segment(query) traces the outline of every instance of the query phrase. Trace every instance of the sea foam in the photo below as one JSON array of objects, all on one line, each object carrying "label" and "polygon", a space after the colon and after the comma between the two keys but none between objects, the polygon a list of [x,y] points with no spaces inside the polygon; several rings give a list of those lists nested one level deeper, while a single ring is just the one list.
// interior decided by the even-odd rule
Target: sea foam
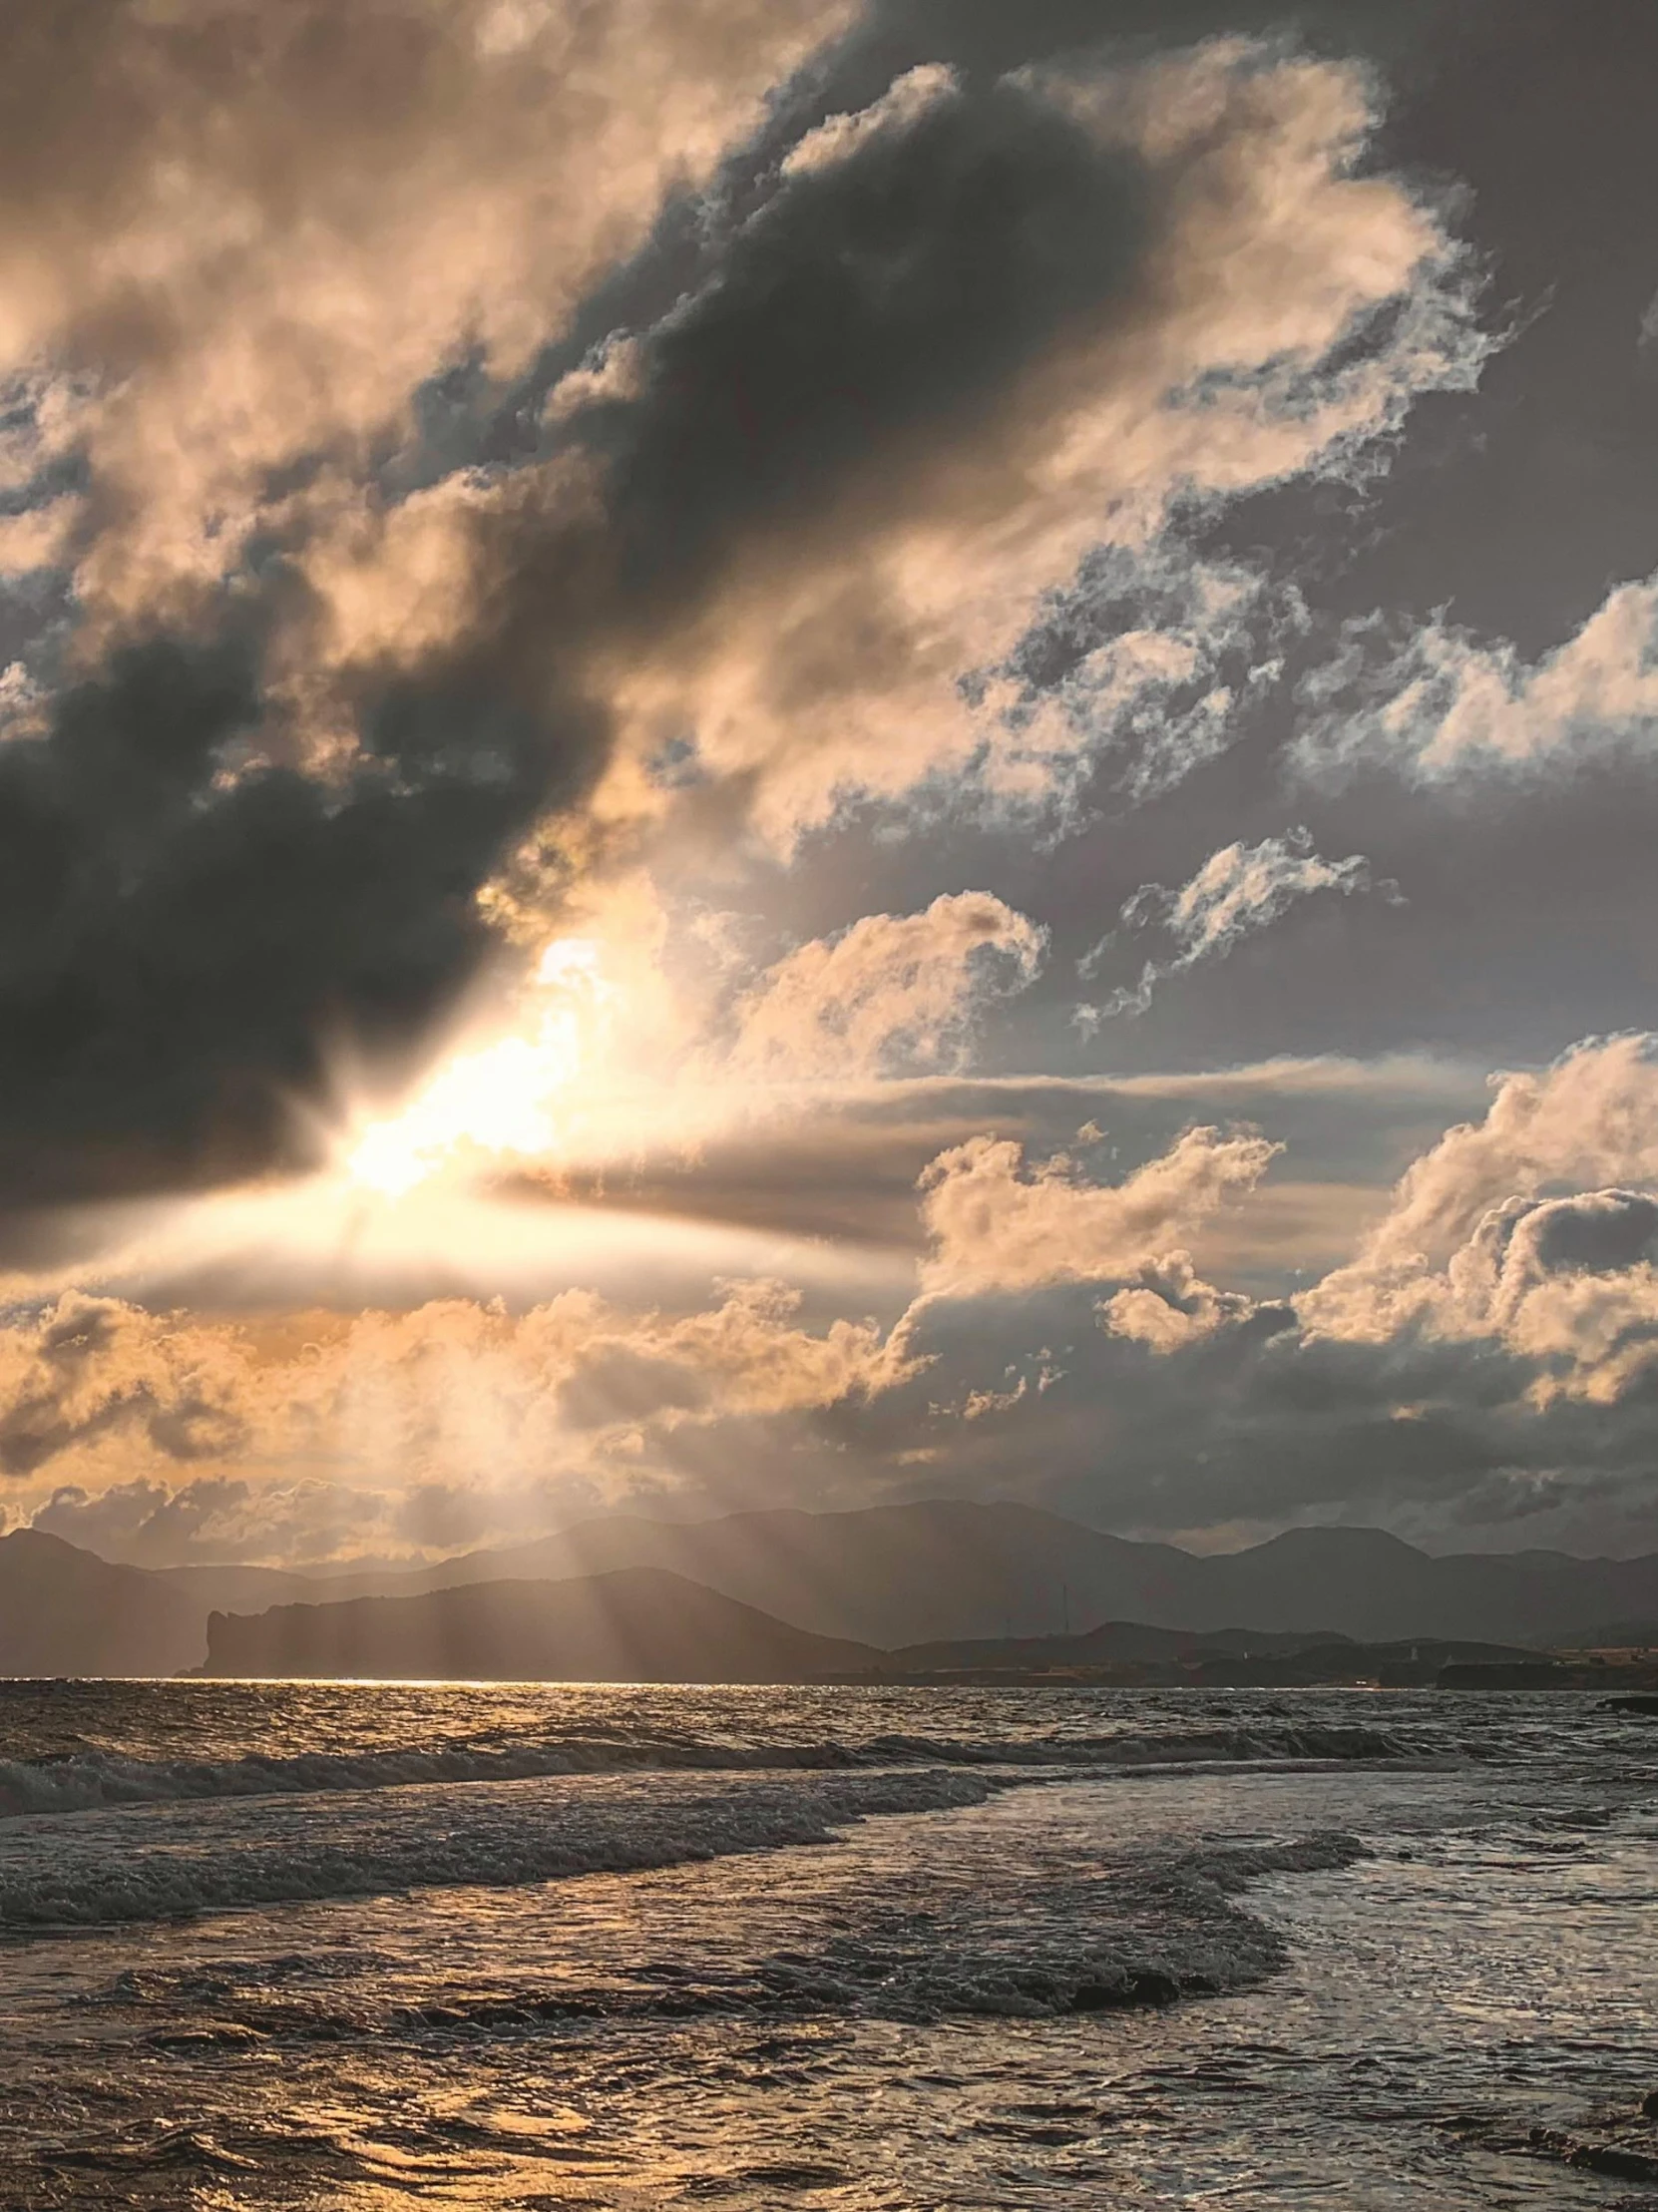
[{"label": "sea foam", "polygon": [[0,1760],[0,1819],[169,1802],[349,1792],[450,1783],[490,1783],[546,1777],[662,1772],[752,1773],[851,1770],[926,1765],[973,1769],[997,1768],[1131,1769],[1213,1763],[1372,1762],[1427,1757],[1430,1749],[1407,1735],[1366,1726],[1260,1725],[1095,1737],[977,1739],[892,1734],[863,1741],[736,1743],[682,1737],[568,1736],[491,1748],[463,1746],[210,1760],[142,1759],[94,1750],[42,1761]]}]

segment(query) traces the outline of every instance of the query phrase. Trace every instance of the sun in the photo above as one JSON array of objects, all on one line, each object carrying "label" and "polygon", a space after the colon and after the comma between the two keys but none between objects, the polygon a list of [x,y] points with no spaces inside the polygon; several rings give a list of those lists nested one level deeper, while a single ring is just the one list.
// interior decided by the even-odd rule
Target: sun
[{"label": "sun", "polygon": [[545,1156],[557,1148],[561,1127],[560,1105],[595,1067],[608,1038],[616,994],[604,973],[601,947],[589,939],[558,939],[546,948],[522,1000],[517,1023],[488,1041],[451,1051],[393,1115],[349,1114],[337,1161],[350,1181],[387,1199],[398,1199],[438,1175]]}]

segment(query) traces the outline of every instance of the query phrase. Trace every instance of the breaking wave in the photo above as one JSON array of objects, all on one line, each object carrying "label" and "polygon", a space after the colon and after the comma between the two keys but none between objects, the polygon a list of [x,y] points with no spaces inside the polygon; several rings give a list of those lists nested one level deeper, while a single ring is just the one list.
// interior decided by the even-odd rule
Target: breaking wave
[{"label": "breaking wave", "polygon": [[353,1753],[307,1753],[210,1761],[141,1759],[93,1750],[37,1761],[0,1760],[0,1819],[174,1802],[363,1791],[446,1783],[495,1783],[546,1777],[662,1772],[752,1773],[842,1771],[910,1767],[1111,1770],[1224,1763],[1323,1763],[1401,1761],[1431,1756],[1430,1747],[1398,1733],[1357,1726],[1290,1725],[1242,1727],[1095,1737],[971,1741],[916,1735],[888,1735],[853,1744],[837,1741],[743,1744],[702,1739],[577,1736],[484,1749],[472,1745]]},{"label": "breaking wave", "polygon": [[[962,2014],[1037,2018],[1142,2008],[1253,1986],[1286,1962],[1283,1934],[1243,1908],[1239,1897],[1262,1878],[1342,1868],[1369,1854],[1351,1834],[1322,1832],[1272,1840],[1144,1845],[1115,1853],[1036,1855],[1017,1872],[1026,1822],[1009,1829],[988,1802],[1020,1779],[934,1770],[667,1787],[657,1783],[434,1792],[413,1806],[335,1798],[266,1833],[250,1808],[221,1807],[207,1837],[187,1812],[106,1816],[99,1854],[0,1868],[0,1908],[17,1929],[143,1920],[228,1907],[394,1894],[423,1885],[540,1886],[576,1875],[625,1874],[843,1840],[851,1847],[772,1877],[752,1868],[711,1891],[712,1921],[685,1926],[674,1889],[559,1906],[530,1896],[513,1909],[512,1972],[468,1985],[402,1957],[385,1923],[362,1924],[388,1952],[288,1951],[239,1959],[221,1948],[171,1967],[165,1955],[122,1973],[83,2001],[150,2019],[146,2044],[187,2050],[373,2037],[519,2036],[582,2020],[824,2015],[924,2022]],[[879,1816],[957,1812],[967,1821],[898,1839],[880,1832]],[[152,1830],[149,1852],[123,1853],[121,1831]]]},{"label": "breaking wave", "polygon": [[982,1803],[994,1785],[963,1772],[933,1769],[696,1790],[643,1789],[568,1791],[553,1799],[522,1786],[428,1790],[398,1804],[374,1797],[300,1802],[278,1820],[269,1809],[219,1804],[210,1822],[178,1807],[109,1814],[99,1821],[13,1829],[0,1845],[0,1928],[24,1929],[173,1919],[240,1907],[378,1895],[423,1888],[526,1885],[603,1872],[633,1872],[739,1853],[830,1842],[842,1825],[877,1815],[941,1810]]}]

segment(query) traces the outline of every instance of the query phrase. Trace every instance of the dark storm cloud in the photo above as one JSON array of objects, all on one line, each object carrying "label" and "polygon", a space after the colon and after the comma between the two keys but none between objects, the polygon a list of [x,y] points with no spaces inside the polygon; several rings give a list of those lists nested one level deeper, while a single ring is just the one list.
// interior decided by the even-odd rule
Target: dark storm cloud
[{"label": "dark storm cloud", "polygon": [[[928,59],[960,66],[962,89],[837,162],[766,183],[732,229],[715,213],[690,296],[648,332],[639,397],[589,411],[578,427],[603,466],[604,520],[541,513],[529,494],[476,520],[483,583],[467,632],[392,671],[369,660],[345,679],[365,757],[335,789],[273,765],[222,788],[226,748],[280,739],[259,692],[258,653],[172,640],[131,654],[58,705],[49,734],[16,747],[0,781],[0,833],[10,858],[0,1024],[10,1046],[0,1092],[0,1180],[41,1196],[237,1171],[280,1153],[286,1094],[312,1089],[330,1035],[382,1049],[418,1038],[490,948],[469,904],[519,829],[549,805],[574,802],[605,760],[604,708],[583,698],[581,664],[596,647],[694,608],[735,556],[811,538],[847,500],[879,503],[978,420],[1030,361],[1110,319],[1145,313],[1156,282],[1155,208],[1147,180],[1001,72],[1103,41],[1179,43],[1258,21],[1234,8],[1073,4],[1023,9],[878,6],[779,112],[789,130],[884,91],[895,69]],[[194,160],[225,85],[248,85],[245,145],[226,182],[334,224],[375,213],[332,182],[347,140],[370,181],[409,171],[423,135],[452,128],[488,169],[496,116],[455,36],[428,19],[264,27],[210,12],[144,29],[111,0],[94,25],[42,12],[15,25],[17,100],[0,192],[36,210],[28,237],[80,243],[123,216],[123,193],[169,135]],[[188,285],[92,295],[74,323],[83,358],[169,375],[187,367],[198,271]],[[241,604],[303,605],[304,512],[270,532]],[[814,643],[823,663],[902,649],[875,607],[851,608]],[[1311,7],[1298,20],[1325,42],[1372,36],[1376,11]],[[335,414],[310,423],[296,478],[363,427]],[[709,22],[685,34],[732,62]],[[80,526],[127,528],[120,502]],[[298,364],[327,385],[326,349]],[[820,682],[809,654],[790,680]]]},{"label": "dark storm cloud", "polygon": [[1144,181],[1045,102],[1005,83],[942,97],[906,128],[882,129],[848,156],[795,177],[737,232],[708,290],[653,333],[644,397],[624,411],[621,453],[611,462],[612,516],[625,543],[628,583],[678,582],[703,569],[728,538],[777,521],[804,524],[854,479],[973,434],[975,411],[1039,351],[1097,325],[1141,272],[1149,235]]},{"label": "dark storm cloud", "polygon": [[[777,1397],[711,1392],[712,1354],[622,1331],[554,1394],[572,1448],[626,1420],[658,1451],[624,1478],[713,1504],[945,1490],[1036,1496],[1103,1526],[1180,1531],[1345,1515],[1436,1535],[1639,1530],[1658,1442],[1649,1371],[1655,1215],[1638,1160],[1597,1165],[1605,1190],[1539,1198],[1524,1162],[1482,1194],[1459,1260],[1490,1287],[1471,1323],[1440,1277],[1386,1330],[1320,1335],[1285,1302],[1300,1270],[1351,1254],[1365,1197],[1478,1101],[1467,1058],[1547,1060],[1582,1032],[1645,1022],[1658,972],[1657,781],[1629,751],[1504,784],[1426,787],[1389,760],[1309,778],[1290,743],[1321,705],[1358,725],[1438,608],[1534,656],[1569,634],[1616,577],[1658,568],[1648,435],[1657,379],[1637,336],[1657,279],[1645,14],[1614,0],[1591,23],[1551,2],[1262,6],[1246,0],[880,0],[761,114],[758,96],[834,25],[805,4],[585,10],[597,110],[638,126],[608,172],[544,56],[498,77],[466,9],[148,11],[20,16],[0,177],[5,297],[37,302],[59,367],[112,372],[56,446],[67,386],[21,396],[24,498],[72,494],[78,599],[38,595],[76,676],[0,746],[0,1206],[216,1180],[295,1157],[290,1102],[317,1092],[336,1045],[406,1068],[498,946],[476,903],[533,824],[580,812],[630,739],[622,682],[659,672],[657,776],[695,853],[744,851],[766,763],[705,761],[686,664],[795,589],[787,645],[738,697],[791,749],[824,701],[832,775],[878,693],[902,748],[919,671],[950,704],[973,690],[955,635],[928,662],[868,545],[885,526],[935,525],[925,561],[1011,516],[1071,396],[1020,413],[1037,371],[1108,382],[1111,342],[1160,335],[1171,298],[1214,320],[1154,364],[1120,444],[1155,440],[1183,377],[1225,405],[1271,381],[1249,312],[1280,306],[1323,372],[1384,350],[1422,298],[1355,288],[1359,326],[1333,340],[1307,311],[1341,267],[1451,204],[1489,267],[1489,319],[1516,327],[1483,392],[1405,406],[1479,366],[1464,263],[1425,280],[1456,332],[1419,377],[1410,340],[1354,438],[1204,471],[1194,445],[1124,481],[1150,515],[1175,481],[1175,527],[1036,574],[1035,629],[986,653],[1034,720],[1124,636],[1191,649],[1106,731],[1033,834],[940,787],[924,808],[852,807],[767,879],[780,941],[987,883],[1053,939],[1046,976],[997,1015],[990,1065],[1073,1070],[1072,1084],[907,1086],[565,1185],[559,1193],[895,1252],[881,1317],[828,1358],[823,1288],[799,1328],[760,1316],[755,1357],[846,1369]],[[915,1184],[931,1160],[991,1136],[1025,1147],[1013,1194],[1068,1149],[1077,1193],[1123,1180],[1191,1123],[1238,1120],[1290,1149],[1244,1213],[1192,1230],[1198,1274],[1160,1246],[1121,1282],[925,1301],[905,1326],[921,1369],[898,1376],[880,1349],[923,1235]],[[1395,93],[1389,136],[1354,156],[1335,108],[1240,100],[1236,170],[1201,172],[1213,237],[1264,178],[1263,254],[1168,250],[1182,179],[1110,149],[1009,71],[1102,48],[1133,54],[1253,33],[1380,60]],[[1076,962],[1144,885],[1186,886],[1226,848],[1257,850],[1305,820],[1315,850],[1405,898],[1302,900],[1089,1042],[1070,1027]],[[0,1425],[0,1472],[25,1480],[131,1447],[173,1464],[239,1456],[226,1404],[192,1368],[89,1389],[105,1323],[82,1308],[46,1331]],[[345,1494],[297,1491],[278,1540],[232,1479],[57,1492],[38,1525],[145,1557],[183,1554],[248,1507],[246,1544],[303,1549]],[[446,1469],[407,1497],[404,1536],[449,1544],[496,1525]],[[1340,1052],[1352,1071],[1239,1068],[1182,1091],[1159,1071]],[[675,87],[747,73],[744,99],[676,121]],[[847,129],[909,69],[942,64],[908,113]],[[525,1527],[613,1468],[574,1466],[568,1485],[525,1483]],[[150,223],[128,214],[175,159],[191,190]],[[318,312],[322,297],[369,300],[366,340]],[[963,600],[978,636],[1023,576]],[[682,194],[687,145],[738,147]],[[1235,486],[1310,473],[1335,479],[1236,502]],[[1304,127],[1327,171],[1273,165]],[[431,526],[405,565],[354,560]],[[1274,229],[1279,178],[1296,178],[1298,223]],[[826,120],[833,159],[786,160]],[[552,927],[562,886],[555,866],[535,888]],[[1116,492],[1078,497],[1083,532]]]},{"label": "dark storm cloud", "polygon": [[117,1485],[96,1496],[75,1485],[61,1486],[33,1516],[31,1526],[112,1558],[140,1564],[166,1564],[189,1556],[198,1541],[218,1518],[234,1515],[251,1496],[246,1483],[226,1478],[207,1478],[175,1489],[145,1478]]},{"label": "dark storm cloud", "polygon": [[[367,646],[339,678],[362,748],[347,775],[326,785],[276,765],[223,778],[236,745],[283,747],[285,709],[259,697],[256,649],[233,708],[220,699],[229,651],[173,640],[130,655],[59,707],[52,731],[17,754],[12,833],[38,857],[36,896],[18,896],[18,948],[0,1011],[20,1042],[0,1110],[19,1181],[51,1138],[40,1195],[237,1171],[279,1154],[287,1096],[311,1088],[330,1037],[380,1052],[418,1038],[490,948],[469,904],[519,830],[546,809],[578,800],[607,754],[607,713],[586,679],[591,660],[695,612],[735,561],[808,562],[843,508],[904,507],[933,464],[976,433],[1030,363],[1157,313],[1156,202],[1150,180],[1027,88],[990,80],[968,84],[820,167],[795,168],[723,238],[699,288],[644,336],[639,394],[578,412],[573,433],[599,465],[598,508],[569,500],[565,479],[509,478],[454,526],[478,572],[460,631],[391,664]],[[818,692],[910,650],[871,589],[848,588],[783,670],[785,692]],[[309,512],[301,503],[239,589],[236,623],[244,635],[305,610]],[[85,801],[77,778],[112,748],[125,754],[120,804]]]},{"label": "dark storm cloud", "polygon": [[[526,821],[578,798],[605,756],[605,716],[573,698],[545,650],[501,657],[487,624],[390,657],[372,643],[337,682],[326,746],[354,737],[356,757],[319,774],[294,697],[316,679],[327,617],[302,569],[327,530],[375,511],[404,458],[411,391],[458,356],[506,364],[567,318],[584,290],[647,235],[663,196],[704,174],[722,133],[746,134],[766,91],[840,20],[812,0],[637,3],[550,29],[478,5],[403,0],[344,13],[296,0],[266,9],[213,0],[173,9],[102,0],[89,9],[9,9],[0,43],[0,296],[6,304],[0,455],[8,508],[66,494],[73,590],[11,594],[7,643],[29,663],[7,671],[8,744],[0,761],[0,1203],[222,1178],[285,1157],[292,1095],[314,1091],[327,1047],[395,1054],[415,1043],[492,948],[472,901]],[[40,636],[13,634],[32,600],[46,623]]]},{"label": "dark storm cloud", "polygon": [[793,177],[727,242],[716,276],[650,336],[642,395],[587,420],[604,459],[604,513],[540,513],[533,498],[484,517],[475,550],[488,576],[465,632],[399,669],[368,662],[346,676],[362,747],[345,778],[324,782],[275,764],[224,777],[238,747],[281,746],[281,715],[261,693],[260,630],[305,601],[292,567],[304,554],[303,521],[238,591],[234,645],[176,635],[130,650],[58,699],[47,730],[1,755],[0,1183],[14,1200],[235,1174],[282,1154],[290,1098],[315,1088],[322,1050],[343,1038],[376,1053],[417,1040],[491,947],[471,902],[515,833],[546,809],[576,802],[606,756],[604,708],[581,699],[581,664],[598,643],[697,599],[730,549],[764,533],[809,529],[855,473],[903,466],[906,453],[963,432],[975,406],[1073,323],[1097,317],[1135,278],[1146,220],[1124,165],[1025,93],[994,87],[954,101],[823,171]]},{"label": "dark storm cloud", "polygon": [[914,1380],[866,1404],[846,1403],[743,1443],[719,1430],[696,1439],[697,1476],[717,1500],[759,1488],[785,1448],[799,1456],[800,1480],[845,1485],[847,1464],[858,1468],[857,1494],[1014,1496],[1070,1514],[1090,1526],[1162,1536],[1212,1528],[1258,1530],[1315,1518],[1378,1523],[1427,1537],[1440,1548],[1537,1542],[1598,1527],[1600,1543],[1638,1549],[1658,1527],[1649,1471],[1658,1452],[1658,1397],[1637,1390],[1615,1408],[1562,1399],[1541,1412],[1526,1399],[1534,1365],[1491,1342],[1445,1342],[1409,1334],[1378,1345],[1305,1337],[1286,1308],[1273,1305],[1167,1354],[1101,1331],[1097,1295],[1062,1288],[1028,1297],[931,1304],[919,1318],[913,1349],[933,1362]]},{"label": "dark storm cloud", "polygon": [[[765,197],[731,226],[716,225],[697,287],[638,338],[638,391],[574,409],[554,441],[592,454],[602,473],[604,518],[596,528],[566,521],[563,487],[477,518],[473,547],[481,572],[479,625],[489,664],[546,658],[549,621],[579,652],[649,645],[718,606],[730,571],[809,574],[878,519],[949,504],[932,475],[979,438],[1032,364],[1154,314],[1157,214],[1150,176],[1030,90],[1003,81],[950,92],[828,162],[765,179]],[[917,650],[879,595],[840,578],[824,592],[820,621],[791,638],[778,711],[892,673]],[[687,749],[682,774],[695,780],[695,747],[677,730],[663,734]]]},{"label": "dark storm cloud", "polygon": [[334,788],[282,767],[257,768],[218,789],[225,748],[257,725],[260,704],[249,655],[163,642],[122,652],[103,675],[66,691],[46,734],[0,748],[0,1184],[15,1205],[145,1183],[210,1179],[255,1167],[292,1146],[291,1100],[314,1089],[330,1037],[394,1050],[418,1036],[487,950],[472,898],[509,833],[535,806],[569,796],[596,754],[592,722],[538,723],[509,744],[481,689],[453,703],[440,748],[425,743],[418,717],[385,715],[380,753]]}]

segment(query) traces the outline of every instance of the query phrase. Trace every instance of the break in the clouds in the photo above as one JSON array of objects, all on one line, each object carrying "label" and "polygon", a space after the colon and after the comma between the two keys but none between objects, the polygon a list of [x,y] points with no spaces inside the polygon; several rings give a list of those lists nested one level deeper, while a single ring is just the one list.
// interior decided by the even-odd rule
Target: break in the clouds
[{"label": "break in the clouds", "polygon": [[[1103,1526],[1193,1534],[1367,1517],[1438,1542],[1658,1542],[1647,1473],[1658,1303],[1652,577],[1658,573],[1658,394],[1643,333],[1657,256],[1645,108],[1613,95],[1655,36],[1634,3],[1452,7],[1044,0],[1027,10],[911,1],[391,1],[373,9],[105,0],[89,12],[23,5],[0,32],[0,1463],[11,1514],[122,1556],[297,1559],[448,1548],[619,1502],[843,1504],[941,1491],[1047,1499]],[[1546,80],[1565,64],[1606,84],[1602,130],[1538,197]],[[1532,105],[1481,93],[1528,55]]]}]

